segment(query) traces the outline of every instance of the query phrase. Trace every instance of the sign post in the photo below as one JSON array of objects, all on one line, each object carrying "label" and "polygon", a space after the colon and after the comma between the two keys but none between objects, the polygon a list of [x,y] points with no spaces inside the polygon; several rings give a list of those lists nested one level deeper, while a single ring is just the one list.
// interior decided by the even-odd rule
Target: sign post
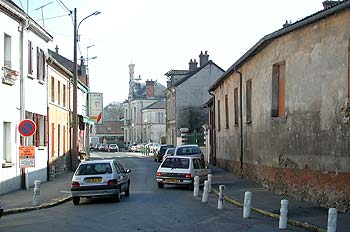
[{"label": "sign post", "polygon": [[[19,163],[20,168],[24,168],[25,172],[25,177],[26,189],[29,190],[29,176],[28,167],[35,167],[35,147],[33,146],[20,146],[19,149],[19,159],[20,165]],[[20,122],[18,126],[18,130],[21,135],[21,136],[26,137],[33,136],[36,131],[36,125],[34,121],[29,119],[25,119]],[[24,144],[27,145],[27,139]]]}]

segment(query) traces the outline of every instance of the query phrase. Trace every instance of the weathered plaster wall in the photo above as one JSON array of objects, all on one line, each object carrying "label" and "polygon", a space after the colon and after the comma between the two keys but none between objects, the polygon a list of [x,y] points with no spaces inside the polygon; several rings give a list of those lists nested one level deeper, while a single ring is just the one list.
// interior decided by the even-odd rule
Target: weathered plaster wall
[{"label": "weathered plaster wall", "polygon": [[[350,209],[350,152],[350,129],[341,120],[340,108],[345,106],[347,95],[348,61],[348,42],[350,38],[350,29],[348,25],[350,18],[350,11],[345,11],[276,39],[244,64],[242,68],[243,78],[244,162],[244,175],[281,194],[288,194],[301,199],[327,206],[337,206],[340,210]],[[239,168],[239,160],[237,138],[239,139],[239,131],[234,128],[227,132],[223,129],[217,133],[217,154],[218,164],[236,173]],[[272,80],[272,65],[283,61],[286,65],[285,86],[285,117],[271,118]],[[245,116],[245,82],[252,79],[252,123],[247,124]],[[230,80],[226,80],[221,90],[217,88],[216,92],[223,92],[233,88]],[[225,117],[223,103],[221,109],[221,117]],[[236,147],[232,149],[232,140]],[[221,120],[222,129],[225,121]],[[227,139],[226,135],[230,136],[232,132],[231,138]],[[223,94],[217,96],[222,98]]]}]

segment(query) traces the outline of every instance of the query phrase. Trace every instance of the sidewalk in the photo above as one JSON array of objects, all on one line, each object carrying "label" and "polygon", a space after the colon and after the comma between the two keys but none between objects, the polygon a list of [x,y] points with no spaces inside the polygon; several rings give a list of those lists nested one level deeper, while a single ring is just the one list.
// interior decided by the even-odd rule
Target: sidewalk
[{"label": "sidewalk", "polygon": [[[283,198],[288,200],[288,223],[301,228],[313,231],[327,231],[328,215],[328,208],[325,208],[296,200],[289,197],[280,196],[276,195],[251,181],[233,175],[233,174],[215,166],[209,165],[209,168],[213,171],[212,186],[215,194],[218,195],[219,184],[225,185],[224,195],[226,200],[224,204],[234,204],[240,207],[244,202],[244,193],[248,191],[252,192],[252,211],[259,213],[272,218],[276,218],[276,226],[278,229],[278,222],[280,207],[280,202]],[[337,223],[337,231],[343,232],[350,231],[350,212],[342,213],[338,212]]]},{"label": "sidewalk", "polygon": [[73,172],[58,174],[53,180],[49,182],[45,182],[41,183],[40,188],[40,206],[33,206],[33,201],[34,185],[28,190],[19,190],[2,195],[0,195],[0,199],[1,205],[4,210],[4,215],[12,214],[22,212],[28,211],[40,208],[46,208],[54,206],[70,200],[71,198],[70,189],[71,179],[73,175]]}]

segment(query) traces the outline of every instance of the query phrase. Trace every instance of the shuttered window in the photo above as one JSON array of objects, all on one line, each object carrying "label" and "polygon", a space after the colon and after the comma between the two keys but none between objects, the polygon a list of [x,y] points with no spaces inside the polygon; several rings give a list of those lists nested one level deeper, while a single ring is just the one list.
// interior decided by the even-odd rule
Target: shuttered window
[{"label": "shuttered window", "polygon": [[228,95],[225,95],[225,128],[228,129],[229,127],[229,110],[228,99]]},{"label": "shuttered window", "polygon": [[234,122],[235,126],[238,126],[239,119],[238,118],[238,88],[235,88],[234,91]]},{"label": "shuttered window", "polygon": [[272,97],[271,112],[271,116],[274,117],[281,117],[285,116],[285,62],[280,62],[282,63],[275,64],[273,65],[272,80]]},{"label": "shuttered window", "polygon": [[220,100],[218,100],[217,105],[218,112],[217,110],[218,114],[217,117],[218,127],[218,131],[222,130],[221,129],[221,115],[220,104]]},{"label": "shuttered window", "polygon": [[250,123],[252,120],[251,113],[252,115],[252,80],[248,80],[246,83],[246,119],[247,123]]}]

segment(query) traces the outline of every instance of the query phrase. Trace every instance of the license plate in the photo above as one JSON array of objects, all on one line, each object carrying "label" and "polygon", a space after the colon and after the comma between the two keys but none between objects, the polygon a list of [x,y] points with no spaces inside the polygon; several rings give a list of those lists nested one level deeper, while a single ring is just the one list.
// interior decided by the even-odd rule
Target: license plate
[{"label": "license plate", "polygon": [[87,181],[85,182],[90,183],[98,183],[102,182],[102,178],[90,178],[85,180]]},{"label": "license plate", "polygon": [[177,183],[180,181],[176,179],[170,179],[172,178],[168,179],[165,179],[165,182],[168,183]]}]

